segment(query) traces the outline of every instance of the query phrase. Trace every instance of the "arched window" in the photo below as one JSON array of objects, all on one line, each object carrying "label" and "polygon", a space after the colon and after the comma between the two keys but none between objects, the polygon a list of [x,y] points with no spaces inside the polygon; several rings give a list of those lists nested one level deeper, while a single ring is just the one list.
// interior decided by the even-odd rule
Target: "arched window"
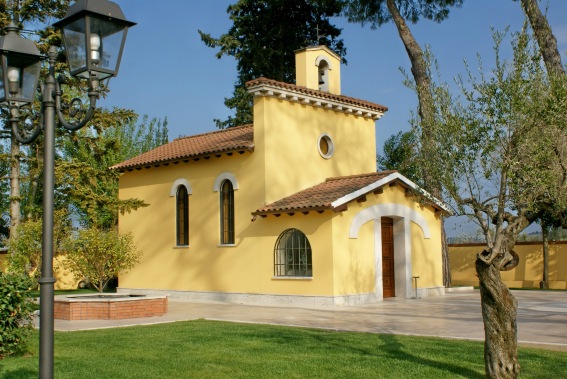
[{"label": "arched window", "polygon": [[284,276],[305,277],[312,277],[312,255],[310,243],[305,235],[300,231],[296,229],[288,229],[281,234],[276,244],[274,256],[275,261],[274,266],[274,275],[280,277]]},{"label": "arched window", "polygon": [[234,219],[234,191],[232,182],[227,179],[222,181],[220,188],[220,210],[221,238],[221,244],[235,244]]},{"label": "arched window", "polygon": [[178,246],[189,246],[189,198],[187,189],[184,185],[180,185],[177,189],[176,200],[176,242]]}]

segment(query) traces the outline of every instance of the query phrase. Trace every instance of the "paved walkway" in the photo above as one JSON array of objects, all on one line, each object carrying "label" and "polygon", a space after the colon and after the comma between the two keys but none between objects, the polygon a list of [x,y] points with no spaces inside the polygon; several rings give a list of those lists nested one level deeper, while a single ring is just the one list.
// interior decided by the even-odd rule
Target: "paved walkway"
[{"label": "paved walkway", "polygon": [[[450,293],[444,296],[419,299],[387,299],[380,304],[350,307],[338,307],[330,309],[315,309],[302,307],[256,306],[237,304],[194,302],[173,299],[169,299],[169,311],[165,316],[123,320],[103,320],[73,321],[55,320],[55,329],[59,331],[70,331],[152,324],[199,319],[217,320],[237,322],[270,324],[352,331],[441,337],[459,339],[484,340],[484,335],[478,289],[464,292]],[[556,350],[567,351],[567,291],[512,291],[518,300],[518,340],[519,344]]]}]

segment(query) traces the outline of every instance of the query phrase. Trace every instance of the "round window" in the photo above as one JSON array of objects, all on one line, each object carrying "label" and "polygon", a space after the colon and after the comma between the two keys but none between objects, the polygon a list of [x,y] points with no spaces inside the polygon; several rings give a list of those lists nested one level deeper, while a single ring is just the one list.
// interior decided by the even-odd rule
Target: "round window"
[{"label": "round window", "polygon": [[318,143],[318,147],[319,153],[323,158],[327,159],[331,158],[334,152],[334,146],[333,142],[331,138],[328,134],[322,134],[319,138]]}]

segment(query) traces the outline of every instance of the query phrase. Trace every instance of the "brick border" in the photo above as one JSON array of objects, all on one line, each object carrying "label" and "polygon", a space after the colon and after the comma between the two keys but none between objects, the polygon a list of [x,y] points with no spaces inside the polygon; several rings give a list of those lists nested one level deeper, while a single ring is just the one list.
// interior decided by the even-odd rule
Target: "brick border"
[{"label": "brick border", "polygon": [[70,297],[65,296],[55,297],[54,306],[54,318],[64,320],[114,320],[160,316],[166,314],[168,309],[168,300],[167,296],[133,296],[121,294],[110,294],[105,297],[93,297],[93,295],[81,295]]}]

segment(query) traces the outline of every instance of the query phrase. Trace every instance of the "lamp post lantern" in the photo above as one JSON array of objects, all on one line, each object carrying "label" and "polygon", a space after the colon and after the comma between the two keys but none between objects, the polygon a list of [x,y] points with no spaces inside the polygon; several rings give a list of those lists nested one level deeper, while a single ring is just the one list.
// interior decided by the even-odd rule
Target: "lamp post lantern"
[{"label": "lamp post lantern", "polygon": [[119,6],[109,1],[78,0],[69,9],[65,17],[53,25],[62,30],[71,75],[90,79],[94,76],[100,80],[117,75],[128,28],[136,24],[126,20]]},{"label": "lamp post lantern", "polygon": [[34,42],[23,38],[18,35],[18,28],[15,24],[11,23],[6,28],[6,34],[0,38],[0,55],[1,53],[0,76],[0,103],[5,104],[9,103],[22,104],[26,104],[31,103],[34,99],[39,76],[40,64],[41,55]]},{"label": "lamp post lantern", "polygon": [[[53,378],[54,361],[54,298],[53,253],[54,169],[56,115],[60,125],[69,130],[79,130],[92,118],[100,90],[100,81],[117,75],[127,31],[135,23],[126,20],[119,6],[109,0],[77,0],[69,9],[65,17],[53,25],[62,29],[71,76],[89,80],[88,96],[89,100],[88,111],[84,111],[82,101],[76,97],[68,104],[62,104],[62,92],[60,83],[55,80],[56,49],[51,47],[48,58],[48,74],[42,89],[42,117],[38,125],[19,125],[20,107],[30,104],[33,100],[38,81],[41,55],[33,42],[17,35],[17,26],[12,24],[6,28],[6,35],[0,38],[0,104],[9,106],[12,137],[25,144],[33,142],[43,128],[44,134],[43,229],[42,234],[42,261],[40,283],[40,333],[39,378]],[[66,121],[62,108],[69,108],[72,120]]]}]

